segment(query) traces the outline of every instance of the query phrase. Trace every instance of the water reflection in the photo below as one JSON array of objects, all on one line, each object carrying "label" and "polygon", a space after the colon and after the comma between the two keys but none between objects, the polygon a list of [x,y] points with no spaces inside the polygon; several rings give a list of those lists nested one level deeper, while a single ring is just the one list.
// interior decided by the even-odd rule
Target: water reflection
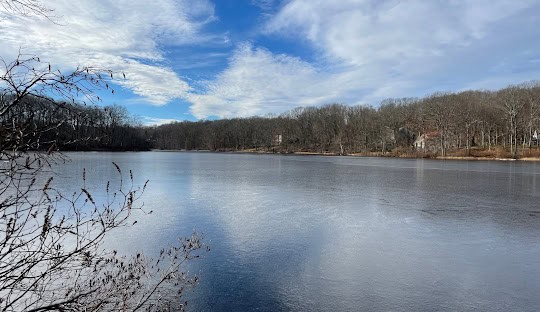
[{"label": "water reflection", "polygon": [[99,181],[111,174],[110,160],[134,169],[137,177],[152,180],[145,198],[146,209],[154,209],[154,214],[141,219],[137,227],[117,235],[116,244],[128,251],[134,249],[152,250],[194,229],[204,231],[213,251],[191,268],[202,275],[201,284],[191,295],[191,309],[197,311],[263,310],[272,311],[281,310],[460,311],[475,310],[506,311],[510,310],[533,311],[540,303],[536,295],[540,290],[540,220],[537,181],[540,169],[536,163],[471,162],[339,157],[317,157],[192,153],[118,153],[70,154],[74,162],[60,170],[65,177],[86,167],[91,169],[92,181]]}]

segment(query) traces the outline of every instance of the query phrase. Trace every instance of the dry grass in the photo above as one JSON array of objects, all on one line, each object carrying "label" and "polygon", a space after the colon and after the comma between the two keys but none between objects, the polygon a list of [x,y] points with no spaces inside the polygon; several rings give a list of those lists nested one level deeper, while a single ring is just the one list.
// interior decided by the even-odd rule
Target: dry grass
[{"label": "dry grass", "polygon": [[532,148],[527,148],[522,150],[522,154],[524,158],[525,157],[530,158],[528,157],[540,158],[540,148],[534,147]]},{"label": "dry grass", "polygon": [[476,148],[471,148],[468,152],[466,149],[452,150],[447,153],[447,157],[460,158],[462,159],[477,158],[498,159],[511,158],[512,156],[510,152],[506,150],[501,147],[493,147],[490,149],[480,148],[474,147]]},{"label": "dry grass", "polygon": [[508,151],[501,147],[493,147],[495,148],[487,149],[471,149],[471,156],[477,157],[488,158],[512,158],[512,154]]},{"label": "dry grass", "polygon": [[[410,158],[422,158],[445,159],[476,160],[488,159],[499,160],[509,160],[513,159],[511,153],[507,150],[500,146],[489,149],[476,147],[472,148],[468,151],[464,149],[454,150],[448,151],[446,156],[442,157],[437,153],[429,151],[419,151],[413,148],[403,147],[399,147],[389,152],[384,153],[382,152],[364,151],[353,153],[347,153],[348,156],[369,157],[387,157]],[[338,156],[340,154],[333,152],[317,152],[305,150],[290,150],[280,147],[272,148],[255,148],[242,150],[241,152],[254,153],[277,153],[286,154],[309,155]],[[536,161],[540,161],[540,148],[533,148],[519,149],[519,160]]]}]

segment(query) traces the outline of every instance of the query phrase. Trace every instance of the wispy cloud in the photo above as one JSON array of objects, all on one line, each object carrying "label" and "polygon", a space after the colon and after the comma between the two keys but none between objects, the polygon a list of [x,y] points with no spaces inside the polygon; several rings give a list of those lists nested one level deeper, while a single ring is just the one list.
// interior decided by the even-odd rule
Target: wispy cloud
[{"label": "wispy cloud", "polygon": [[206,39],[200,32],[201,26],[214,19],[214,7],[209,1],[167,0],[144,1],[140,0],[98,1],[83,0],[77,1],[62,0],[50,4],[57,17],[54,24],[44,19],[23,17],[9,14],[0,10],[0,48],[3,52],[3,57],[14,57],[15,53],[21,46],[24,52],[36,54],[65,69],[69,69],[81,64],[105,67],[126,73],[127,79],[118,83],[154,104],[161,105],[182,96],[191,89],[169,66],[162,46],[192,44]]},{"label": "wispy cloud", "polygon": [[269,113],[280,113],[294,106],[309,105],[314,105],[324,101],[331,101],[335,92],[328,92],[328,88],[324,86],[327,76],[308,63],[298,58],[285,55],[276,55],[265,49],[252,47],[250,43],[243,43],[230,59],[228,68],[224,71],[214,80],[206,83],[202,93],[189,95],[188,100],[192,102],[191,110],[194,116],[201,118],[212,116],[226,117],[259,115]]},{"label": "wispy cloud", "polygon": [[[540,33],[534,25],[540,6],[539,1],[529,0],[522,1],[490,0],[468,1],[463,0],[443,2],[418,0],[408,1],[368,1],[346,0],[337,2],[320,0],[292,0],[266,24],[266,31],[277,35],[288,34],[305,38],[318,50],[321,57],[350,66],[346,74],[357,76],[358,86],[372,91],[357,94],[365,100],[372,101],[381,97],[402,96],[439,87],[455,87],[479,79],[484,79],[487,71],[502,58],[519,61],[521,50],[532,48],[537,51],[540,46],[534,40]],[[531,72],[523,71],[523,77],[531,77]]]},{"label": "wispy cloud", "polygon": [[539,3],[535,1],[451,1],[447,2],[416,0],[410,1],[368,1],[344,0],[339,2],[320,0],[295,0],[290,2],[275,16],[267,23],[266,30],[273,33],[287,32],[292,34],[304,36],[325,54],[353,64],[362,65],[383,60],[395,63],[410,59],[443,55],[449,49],[468,46],[488,35],[494,24]]},{"label": "wispy cloud", "polygon": [[[14,16],[0,11],[0,49],[4,58],[13,57],[20,47],[66,69],[82,64],[101,66],[126,73],[128,79],[117,81],[121,86],[133,92],[136,101],[159,105],[170,103],[177,99],[191,104],[190,110],[197,118],[246,116],[279,113],[298,106],[317,105],[335,102],[350,104],[366,103],[375,104],[386,97],[421,96],[439,90],[459,90],[469,87],[493,88],[540,77],[540,63],[536,61],[540,52],[538,18],[540,3],[536,0],[464,0],[442,1],[416,0],[405,1],[353,0],[251,0],[243,5],[262,15],[250,31],[237,34],[216,16],[213,0],[157,0],[153,1],[133,0],[74,1],[58,0],[50,4],[58,18],[58,25],[42,19]],[[276,49],[299,54],[284,54]],[[283,44],[291,44],[291,49],[284,48]]]},{"label": "wispy cloud", "polygon": [[273,8],[279,3],[282,2],[279,0],[251,0],[251,4],[256,6],[265,11],[271,10]]},{"label": "wispy cloud", "polygon": [[176,119],[158,118],[146,116],[141,116],[140,118],[144,126],[157,126],[170,123],[183,121],[182,120]]},{"label": "wispy cloud", "polygon": [[375,104],[382,99],[390,97],[417,96],[440,90],[458,90],[477,81],[497,81],[497,85],[530,79],[540,73],[540,65],[529,66],[511,75],[491,70],[503,59],[509,59],[513,65],[520,57],[520,51],[527,49],[538,52],[540,47],[536,39],[539,35],[536,17],[540,9],[539,1],[367,1],[350,0],[336,1],[310,0],[291,0],[263,25],[265,35],[304,41],[315,53],[316,63],[309,63],[297,57],[273,53],[261,47],[242,45],[229,61],[229,66],[199,94],[190,96],[193,114],[198,117],[213,115],[228,117],[282,112],[295,106],[314,105],[336,102],[352,104],[363,103]]}]

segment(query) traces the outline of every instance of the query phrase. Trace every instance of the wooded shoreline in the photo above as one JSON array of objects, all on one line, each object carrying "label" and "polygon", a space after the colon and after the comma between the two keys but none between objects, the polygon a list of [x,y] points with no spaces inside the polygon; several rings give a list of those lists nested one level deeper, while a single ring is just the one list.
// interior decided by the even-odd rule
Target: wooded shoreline
[{"label": "wooded shoreline", "polygon": [[540,159],[540,83],[532,82],[495,91],[466,91],[458,93],[439,93],[423,98],[387,99],[378,106],[333,104],[314,107],[298,107],[280,115],[177,122],[156,126],[145,126],[130,115],[125,107],[115,105],[103,106],[73,104],[29,96],[0,118],[0,145],[6,146],[11,137],[5,135],[14,129],[36,142],[27,149],[42,150],[107,151],[126,151],[158,149],[165,150],[258,151],[285,153],[331,155],[348,155],[425,158],[480,159]]},{"label": "wooded shoreline", "polygon": [[376,153],[356,153],[340,155],[339,153],[323,152],[301,152],[303,151],[295,152],[275,152],[264,150],[247,149],[245,150],[190,150],[152,149],[147,151],[166,152],[179,152],[202,153],[215,153],[244,154],[278,155],[303,156],[319,156],[336,157],[343,156],[341,157],[374,158],[393,158],[416,159],[450,160],[481,161],[531,161],[533,162],[540,161],[540,157],[503,158],[497,157],[465,156],[444,156],[400,155],[396,155]]},{"label": "wooded shoreline", "polygon": [[360,155],[428,158],[447,157],[499,159],[540,158],[540,82],[512,86],[496,91],[467,91],[456,93],[437,93],[424,98],[386,99],[377,106],[332,104],[314,107],[298,107],[282,114],[264,117],[250,117],[210,120],[173,122],[145,130],[145,135],[153,148],[170,149],[231,151],[262,150],[280,153],[313,153],[317,154]]}]

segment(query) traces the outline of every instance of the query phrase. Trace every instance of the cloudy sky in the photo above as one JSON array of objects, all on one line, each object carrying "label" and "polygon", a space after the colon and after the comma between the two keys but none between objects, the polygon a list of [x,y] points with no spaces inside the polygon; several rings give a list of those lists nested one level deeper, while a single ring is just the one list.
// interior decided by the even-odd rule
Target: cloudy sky
[{"label": "cloudy sky", "polygon": [[27,53],[33,53],[65,70],[81,65],[98,65],[126,73],[127,79],[119,81],[115,96],[105,94],[102,105],[116,103],[126,107],[149,125],[176,120],[210,119],[282,113],[294,107],[332,103],[377,105],[382,99],[397,97],[420,97],[438,91],[457,91],[467,89],[495,89],[514,83],[540,79],[540,0],[498,0],[288,0],[52,0],[45,3],[54,11],[54,22],[41,18],[13,16],[0,10],[0,55],[5,59],[13,58],[20,48]]}]

